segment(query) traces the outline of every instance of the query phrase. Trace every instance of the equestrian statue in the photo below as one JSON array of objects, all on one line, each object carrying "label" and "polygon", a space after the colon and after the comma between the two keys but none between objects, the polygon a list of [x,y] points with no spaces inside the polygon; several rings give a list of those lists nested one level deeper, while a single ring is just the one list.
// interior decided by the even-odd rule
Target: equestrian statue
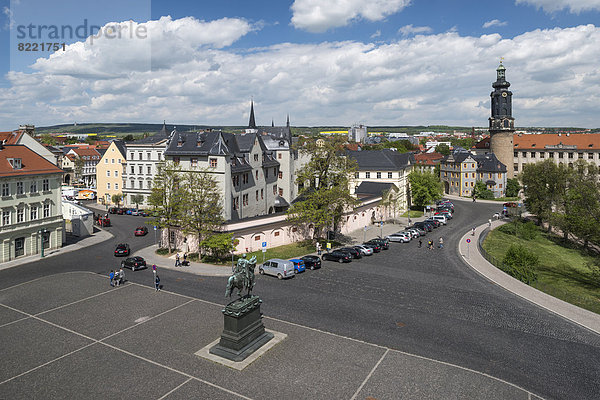
[{"label": "equestrian statue", "polygon": [[230,298],[234,288],[238,288],[238,296],[242,298],[242,292],[246,290],[249,297],[255,284],[255,278],[256,256],[252,256],[248,261],[246,254],[243,254],[241,258],[239,258],[231,276],[228,279],[225,296]]}]

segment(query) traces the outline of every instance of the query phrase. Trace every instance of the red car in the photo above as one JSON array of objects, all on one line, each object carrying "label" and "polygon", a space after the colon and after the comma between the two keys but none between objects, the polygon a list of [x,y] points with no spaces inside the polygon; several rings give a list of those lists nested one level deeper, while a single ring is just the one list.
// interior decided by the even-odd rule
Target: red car
[{"label": "red car", "polygon": [[143,236],[147,234],[148,234],[148,228],[144,226],[136,228],[136,229],[134,233],[135,236]]}]

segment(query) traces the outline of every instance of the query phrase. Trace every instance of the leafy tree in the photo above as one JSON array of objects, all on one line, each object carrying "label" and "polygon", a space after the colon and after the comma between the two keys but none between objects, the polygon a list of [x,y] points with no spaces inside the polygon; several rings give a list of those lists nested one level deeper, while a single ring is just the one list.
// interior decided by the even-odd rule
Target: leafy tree
[{"label": "leafy tree", "polygon": [[200,248],[209,251],[211,255],[218,259],[222,258],[226,255],[231,253],[234,249],[234,245],[232,239],[234,233],[219,233],[210,235],[203,240],[200,244]]},{"label": "leafy tree", "polygon": [[140,194],[136,194],[131,196],[131,202],[136,205],[136,209],[139,209],[139,204],[142,204],[144,201],[144,196]]},{"label": "leafy tree", "polygon": [[155,216],[154,225],[167,230],[167,240],[169,253],[172,253],[171,240],[171,231],[180,224],[180,217],[182,212],[183,196],[183,191],[180,186],[180,178],[178,174],[180,170],[180,166],[170,161],[164,161],[158,164],[158,171],[153,180],[152,189],[148,202],[152,207]]},{"label": "leafy tree", "polygon": [[40,137],[40,139],[41,143],[53,146],[58,144],[56,143],[58,143],[54,137],[49,134],[42,134]]},{"label": "leafy tree", "polygon": [[298,150],[303,153],[311,155],[311,159],[297,173],[296,181],[301,187],[297,201],[288,209],[287,218],[294,225],[314,224],[314,237],[319,237],[324,228],[331,227],[335,229],[341,220],[343,213],[357,205],[359,201],[350,195],[349,183],[357,167],[356,162],[344,155],[344,145],[346,141],[345,137],[339,136],[324,138],[325,143],[322,147],[318,146],[315,141],[306,140]]},{"label": "leafy tree", "polygon": [[119,194],[113,194],[111,197],[112,203],[113,203],[118,207],[119,207],[121,202],[123,198],[123,194],[121,193],[117,193]]},{"label": "leafy tree", "polygon": [[422,207],[431,204],[442,197],[443,193],[443,188],[438,176],[430,172],[426,172],[412,171],[409,176],[412,203]]},{"label": "leafy tree", "polygon": [[451,155],[450,154],[450,147],[447,145],[443,143],[442,143],[438,145],[437,145],[435,149],[436,152],[440,153],[445,156]]},{"label": "leafy tree", "polygon": [[489,200],[494,199],[494,194],[491,190],[487,188],[486,184],[482,181],[477,181],[474,187],[473,194],[476,198],[485,199]]},{"label": "leafy tree", "polygon": [[80,157],[76,156],[74,160],[74,169],[76,181],[79,181],[82,177],[83,168],[85,164],[84,160]]},{"label": "leafy tree", "polygon": [[87,135],[84,142],[88,144],[94,144],[96,140],[98,140],[99,139],[95,136],[93,136]]},{"label": "leafy tree", "polygon": [[464,148],[468,150],[474,146],[476,142],[475,138],[470,137],[460,138],[452,137],[451,136],[450,141],[453,147],[459,146]]},{"label": "leafy tree", "polygon": [[[210,237],[214,232],[218,230],[224,222],[223,209],[221,202],[221,191],[219,190],[217,182],[209,171],[205,170],[188,171],[183,175],[182,186],[184,196],[186,200],[182,206],[181,225],[184,232],[193,234],[198,238],[198,243],[202,243],[206,237]],[[200,255],[202,253],[199,248]],[[216,243],[209,241],[209,243]]]},{"label": "leafy tree", "polygon": [[132,134],[128,134],[123,137],[123,141],[130,142],[128,141],[132,141],[134,140],[134,136]]},{"label": "leafy tree", "polygon": [[529,284],[533,282],[537,279],[537,275],[536,268],[539,264],[539,260],[538,256],[530,251],[522,245],[511,245],[507,251],[503,260],[503,263],[506,268],[505,272],[517,279],[525,283]]},{"label": "leafy tree", "polygon": [[517,178],[510,178],[512,179],[507,179],[505,196],[510,197],[514,197],[518,196],[519,190],[520,192],[521,187]]}]

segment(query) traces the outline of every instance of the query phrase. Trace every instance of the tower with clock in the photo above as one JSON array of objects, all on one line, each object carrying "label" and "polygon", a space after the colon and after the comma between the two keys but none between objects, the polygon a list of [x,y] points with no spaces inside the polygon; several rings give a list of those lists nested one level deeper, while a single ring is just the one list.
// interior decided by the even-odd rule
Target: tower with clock
[{"label": "tower with clock", "polygon": [[508,90],[510,84],[506,79],[505,75],[506,69],[501,62],[497,69],[497,80],[491,85],[494,89],[491,93],[491,116],[489,120],[490,144],[490,149],[496,156],[507,168],[507,178],[514,178],[514,160],[513,156],[514,150],[513,146],[514,124],[514,119],[512,116],[512,92]]}]

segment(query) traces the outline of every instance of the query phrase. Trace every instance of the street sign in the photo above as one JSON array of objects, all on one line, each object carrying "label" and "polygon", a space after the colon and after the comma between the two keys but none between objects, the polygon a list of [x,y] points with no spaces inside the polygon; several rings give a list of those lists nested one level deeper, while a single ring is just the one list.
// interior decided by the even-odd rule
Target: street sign
[{"label": "street sign", "polygon": [[262,252],[265,253],[266,253],[267,249],[266,248],[262,248]]},{"label": "street sign", "polygon": [[157,230],[157,226],[155,226],[152,228],[156,231]]},{"label": "street sign", "polygon": [[470,243],[471,241],[468,237],[466,240],[467,243]]},{"label": "street sign", "polygon": [[262,247],[265,248],[267,247],[267,242],[265,241],[266,242],[262,242]]},{"label": "street sign", "polygon": [[331,243],[329,241],[326,245],[327,250],[328,249],[331,249],[332,247]]},{"label": "street sign", "polygon": [[381,221],[380,224],[380,226],[383,226],[383,221]]}]

